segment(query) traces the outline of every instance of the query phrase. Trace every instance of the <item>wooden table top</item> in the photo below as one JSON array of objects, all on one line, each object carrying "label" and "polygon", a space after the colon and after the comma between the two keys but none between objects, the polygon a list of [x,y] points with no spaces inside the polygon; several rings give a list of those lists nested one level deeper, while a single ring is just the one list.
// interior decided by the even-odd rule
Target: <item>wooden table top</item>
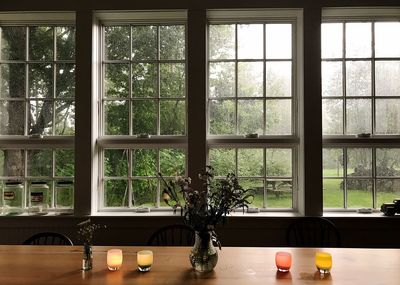
[{"label": "wooden table top", "polygon": [[[20,284],[39,285],[54,284],[124,284],[157,285],[202,284],[206,285],[215,284],[227,285],[268,284],[330,284],[351,285],[366,284],[381,285],[400,284],[400,249],[325,249],[265,248],[223,247],[219,254],[219,261],[213,272],[202,274],[197,273],[192,270],[188,258],[190,247],[120,247],[123,251],[123,264],[121,270],[113,272],[108,271],[106,267],[106,251],[112,247],[94,246],[94,269],[87,272],[80,271],[82,260],[82,246],[0,246],[0,284],[9,285]],[[331,252],[333,259],[333,266],[330,275],[321,276],[316,270],[314,263],[314,253],[321,250]],[[144,273],[137,272],[136,252],[145,249],[154,250],[154,263],[150,272]],[[274,259],[276,251],[287,251],[292,253],[292,267],[289,273],[277,273]]]}]

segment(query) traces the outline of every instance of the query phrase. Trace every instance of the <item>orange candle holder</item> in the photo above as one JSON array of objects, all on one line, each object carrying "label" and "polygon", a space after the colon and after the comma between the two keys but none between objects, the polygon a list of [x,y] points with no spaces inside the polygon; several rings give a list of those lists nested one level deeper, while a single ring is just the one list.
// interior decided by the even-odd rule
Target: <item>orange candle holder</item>
[{"label": "orange candle holder", "polygon": [[315,255],[315,262],[316,266],[320,273],[325,274],[330,273],[330,271],[332,267],[332,256],[330,253],[324,252],[317,252]]},{"label": "orange candle holder", "polygon": [[107,251],[107,264],[108,268],[110,271],[114,271],[119,270],[122,265],[123,258],[122,251],[121,249],[111,249]]},{"label": "orange candle holder", "polygon": [[291,254],[288,252],[277,252],[275,256],[275,261],[278,271],[284,272],[288,272],[289,271],[291,266],[292,260]]}]

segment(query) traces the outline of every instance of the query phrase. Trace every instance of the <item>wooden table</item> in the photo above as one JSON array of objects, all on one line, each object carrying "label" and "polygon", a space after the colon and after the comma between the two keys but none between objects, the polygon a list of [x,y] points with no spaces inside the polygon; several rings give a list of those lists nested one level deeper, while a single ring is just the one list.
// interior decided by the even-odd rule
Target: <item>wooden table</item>
[{"label": "wooden table", "polygon": [[[333,267],[330,275],[322,277],[316,270],[314,263],[314,254],[318,249],[269,248],[232,248],[224,247],[219,253],[219,261],[214,271],[210,273],[200,274],[193,271],[189,263],[188,256],[190,248],[184,247],[121,247],[124,254],[123,266],[120,271],[110,272],[106,269],[106,251],[111,247],[94,247],[94,269],[88,272],[81,272],[82,253],[80,246],[0,246],[0,285],[25,284],[29,285],[64,284],[140,284],[145,285],[214,284],[228,285],[267,284],[342,284],[363,285],[368,284],[379,285],[400,284],[400,250],[396,249],[324,249],[333,255]],[[290,273],[282,274],[277,273],[274,261],[275,252],[282,250],[292,252],[293,262]],[[136,252],[143,249],[151,249],[154,253],[154,263],[150,272],[146,273],[137,272]]]}]

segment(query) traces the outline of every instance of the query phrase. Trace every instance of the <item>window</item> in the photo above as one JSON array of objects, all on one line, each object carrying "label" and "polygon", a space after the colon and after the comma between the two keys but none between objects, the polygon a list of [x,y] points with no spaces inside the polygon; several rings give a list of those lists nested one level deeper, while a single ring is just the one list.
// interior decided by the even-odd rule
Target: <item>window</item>
[{"label": "window", "polygon": [[255,198],[252,206],[264,209],[296,209],[297,189],[297,156],[299,144],[298,119],[298,104],[300,93],[298,73],[300,48],[297,44],[301,36],[298,23],[300,15],[295,9],[290,11],[238,12],[238,19],[234,20],[228,12],[210,11],[208,31],[208,130],[209,162],[215,169],[217,177],[221,178],[229,172],[235,172],[244,188],[252,188]]},{"label": "window", "polygon": [[[48,185],[50,194],[48,200],[50,208],[55,208],[54,190],[56,183],[63,181],[73,181],[74,175],[74,155],[73,138],[75,130],[75,37],[74,14],[70,13],[36,13],[32,14],[2,14],[0,29],[0,178],[1,189],[9,182],[23,182],[26,198],[23,207],[29,207],[31,202],[28,191],[32,184],[41,181]],[[65,199],[72,200],[71,196]]]},{"label": "window", "polygon": [[324,148],[323,154],[324,198],[324,208],[354,209],[363,207],[379,209],[382,203],[392,201],[397,195],[400,174],[398,156],[400,148],[396,148],[396,140],[400,133],[400,95],[399,91],[400,57],[400,17],[395,18],[381,15],[369,15],[366,9],[363,15],[353,9],[353,15],[344,17],[335,16],[335,12],[327,10],[326,20],[322,25],[322,88]]},{"label": "window", "polygon": [[186,130],[187,126],[186,111],[186,37],[185,12],[155,13],[132,12],[126,19],[121,19],[118,15],[106,13],[98,15],[101,22],[102,48],[102,68],[103,82],[101,98],[102,106],[100,114],[102,120],[100,144],[100,172],[101,182],[100,189],[99,210],[118,210],[148,207],[155,209],[166,206],[160,202],[161,185],[156,173],[161,172],[167,180],[186,173]]}]

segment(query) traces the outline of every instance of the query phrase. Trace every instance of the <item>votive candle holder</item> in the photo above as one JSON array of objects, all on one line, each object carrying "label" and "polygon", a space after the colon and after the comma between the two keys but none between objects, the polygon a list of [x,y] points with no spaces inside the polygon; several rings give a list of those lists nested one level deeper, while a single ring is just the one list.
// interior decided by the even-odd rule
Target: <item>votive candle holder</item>
[{"label": "votive candle holder", "polygon": [[275,261],[278,271],[284,272],[288,272],[290,269],[292,261],[292,257],[290,253],[288,252],[277,252],[275,256]]},{"label": "votive candle holder", "polygon": [[151,267],[153,263],[153,252],[149,250],[142,250],[144,251],[139,251],[137,254],[137,258],[138,270],[142,272],[145,272],[150,271]]},{"label": "votive candle holder", "polygon": [[123,257],[122,250],[120,249],[111,249],[107,251],[107,266],[110,271],[114,271],[119,270],[122,265]]},{"label": "votive candle holder", "polygon": [[330,253],[324,252],[317,252],[315,255],[315,264],[320,273],[327,274],[328,272],[329,274],[332,267],[332,256]]}]

